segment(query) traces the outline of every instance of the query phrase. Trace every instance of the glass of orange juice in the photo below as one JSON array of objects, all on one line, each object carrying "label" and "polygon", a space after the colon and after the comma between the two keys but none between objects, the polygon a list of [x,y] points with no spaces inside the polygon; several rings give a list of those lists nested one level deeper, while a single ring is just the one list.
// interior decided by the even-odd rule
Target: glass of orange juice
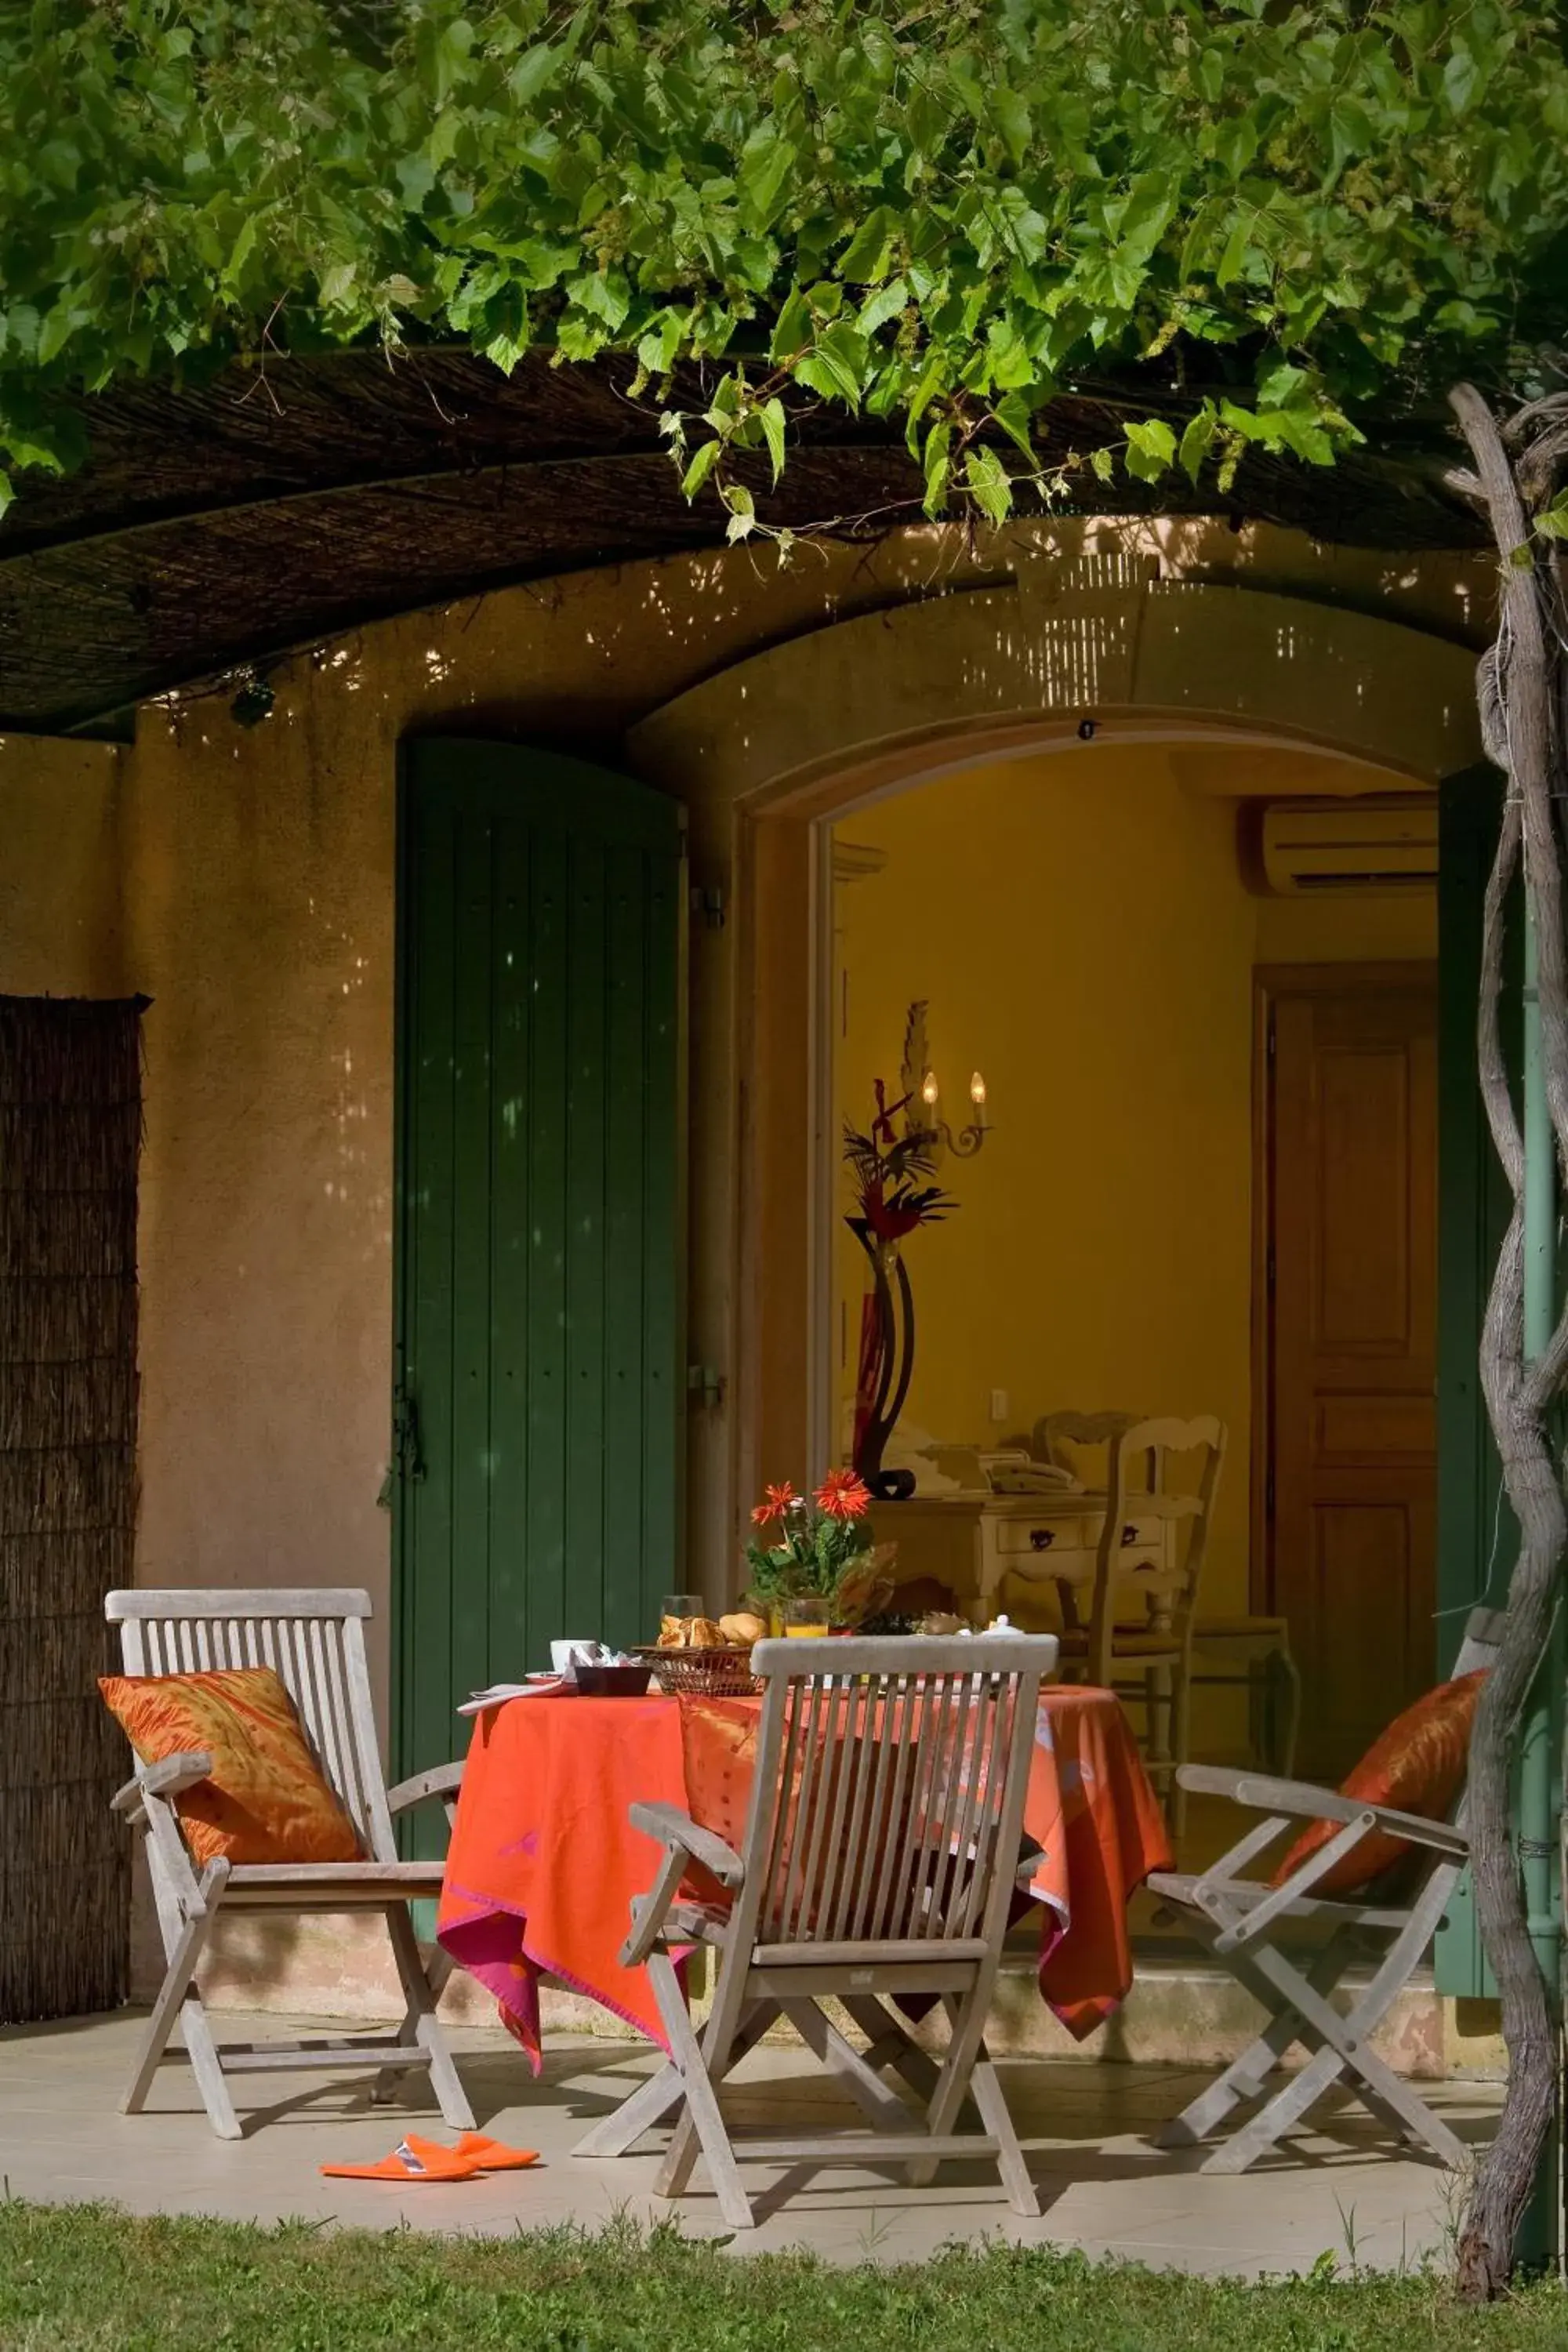
[{"label": "glass of orange juice", "polygon": [[807,1638],[826,1638],[830,1631],[828,1602],[823,1595],[805,1595],[794,1598],[785,1602],[783,1612],[784,1631],[786,1636]]}]

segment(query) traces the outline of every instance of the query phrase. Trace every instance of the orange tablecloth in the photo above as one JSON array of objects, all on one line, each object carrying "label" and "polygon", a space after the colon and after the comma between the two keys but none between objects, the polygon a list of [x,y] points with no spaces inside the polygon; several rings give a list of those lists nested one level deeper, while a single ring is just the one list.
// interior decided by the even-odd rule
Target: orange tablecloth
[{"label": "orange tablecloth", "polygon": [[[621,1969],[616,1957],[629,1927],[630,1900],[651,1885],[661,1851],[627,1822],[633,1801],[673,1802],[733,1842],[742,1817],[760,1701],[649,1698],[637,1700],[542,1697],[513,1701],[476,1718],[447,1858],[437,1932],[445,1949],[496,1996],[503,2021],[540,2065],[539,1982],[545,1974],[600,2002],[661,2045],[665,2038],[644,1970]],[[1132,1978],[1126,1915],[1130,1896],[1152,1871],[1171,1866],[1164,1822],[1121,1706],[1109,1692],[1061,1686],[1043,1693],[1025,1816],[1026,1835],[1041,1850],[1030,1890],[1041,1911],[1040,1993],[1079,2039],[1094,2031],[1125,1996]]]}]

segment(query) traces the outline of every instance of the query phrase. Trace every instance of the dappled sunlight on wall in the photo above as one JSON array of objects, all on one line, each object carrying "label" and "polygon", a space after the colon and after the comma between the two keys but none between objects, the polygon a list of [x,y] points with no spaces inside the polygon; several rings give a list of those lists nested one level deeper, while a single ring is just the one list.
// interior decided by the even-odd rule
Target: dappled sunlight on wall
[{"label": "dappled sunlight on wall", "polygon": [[[995,532],[920,526],[875,542],[803,545],[786,568],[755,547],[603,570],[476,595],[363,628],[271,667],[272,716],[247,730],[232,715],[233,681],[204,699],[142,709],[133,750],[80,749],[96,774],[57,835],[54,771],[27,802],[39,821],[7,838],[8,865],[33,906],[65,908],[75,929],[32,940],[10,987],[105,985],[147,992],[147,1144],[142,1164],[143,1580],[365,1583],[375,1597],[378,1688],[384,1689],[389,1528],[374,1504],[389,1447],[396,754],[408,730],[504,734],[633,768],[689,803],[694,881],[732,887],[734,770],[709,784],[700,713],[664,745],[626,734],[761,650],[832,634],[826,625],[931,599],[997,608],[984,662],[1023,645],[1082,684],[1112,667],[1114,625],[1073,606],[1084,588],[1130,574],[1289,590],[1464,638],[1483,627],[1484,565],[1314,548],[1300,536],[1207,521],[1129,521],[1042,520]],[[735,1008],[726,991],[742,916],[704,935],[695,954],[691,1347],[733,1384],[730,1240]],[[983,1228],[1034,1064],[993,1056],[979,1006],[977,1058],[994,1078],[998,1139],[975,1171],[975,1202],[931,1249]],[[717,1410],[694,1418],[713,1442],[692,1476],[692,1516],[710,1512],[710,1557],[733,1557],[722,1519],[731,1433]],[[1066,982],[1023,975],[1036,1038],[1068,1019],[1103,947],[1085,936]],[[868,673],[847,648],[822,718],[837,746],[854,742]],[[935,1046],[963,1080],[966,1013],[932,985]],[[991,1249],[1001,1286],[1017,1289],[1029,1247],[1003,1229]],[[763,768],[781,739],[760,698],[745,708]],[[1061,1103],[1038,1132],[1058,1150],[1075,1140],[1080,1108]],[[1042,971],[1069,914],[1048,924],[1020,919]],[[50,877],[79,847],[81,877],[61,897]],[[18,772],[43,776],[44,753],[23,747]],[[1149,906],[1139,929],[1152,940],[1169,915]]]}]

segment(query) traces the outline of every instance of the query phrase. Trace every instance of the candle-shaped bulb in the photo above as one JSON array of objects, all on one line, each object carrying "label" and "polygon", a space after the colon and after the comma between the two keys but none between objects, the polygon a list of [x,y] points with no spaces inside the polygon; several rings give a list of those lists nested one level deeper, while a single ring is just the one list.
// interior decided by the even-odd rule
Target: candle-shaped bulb
[{"label": "candle-shaped bulb", "polygon": [[922,1100],[928,1108],[934,1108],[939,1099],[939,1090],[937,1078],[933,1071],[928,1070],[925,1074],[921,1090]]},{"label": "candle-shaped bulb", "polygon": [[977,1127],[983,1133],[987,1128],[987,1095],[985,1083],[981,1073],[977,1070],[973,1074],[970,1085],[970,1096],[974,1108]]}]

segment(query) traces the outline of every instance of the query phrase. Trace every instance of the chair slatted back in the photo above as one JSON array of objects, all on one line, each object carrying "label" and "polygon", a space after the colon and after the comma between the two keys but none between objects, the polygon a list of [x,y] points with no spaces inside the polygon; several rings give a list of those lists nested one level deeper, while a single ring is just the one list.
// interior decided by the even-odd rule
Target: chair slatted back
[{"label": "chair slatted back", "polygon": [[[1061,1445],[1105,1446],[1107,1502],[1089,1612],[1088,1677],[1094,1683],[1110,1682],[1116,1626],[1136,1621],[1138,1605],[1170,1633],[1173,1648],[1189,1655],[1214,1506],[1227,1443],[1226,1425],[1212,1414],[1185,1420],[1108,1412],[1088,1414],[1056,1412],[1037,1424],[1034,1443],[1043,1458],[1067,1467]],[[1127,1564],[1121,1557],[1125,1529],[1135,1521],[1173,1521],[1176,1528],[1167,1565]],[[1173,1493],[1164,1484],[1168,1455],[1198,1456],[1196,1490]],[[1079,1622],[1076,1594],[1063,1592],[1069,1622]]]},{"label": "chair slatted back", "polygon": [[948,1946],[999,1937],[1012,1893],[1041,1679],[1055,1663],[1057,1645],[1051,1638],[990,1636],[938,1640],[917,1637],[764,1641],[752,1654],[765,1693],[745,1840],[747,1873],[739,1931],[763,1947]]},{"label": "chair slatted back", "polygon": [[105,1601],[106,1618],[121,1626],[123,1669],[130,1675],[163,1675],[227,1668],[271,1666],[289,1692],[316,1762],[353,1820],[366,1851],[375,1861],[397,1859],[374,1716],[363,1626],[372,1611],[368,1593],[355,1589],[212,1591],[147,1589],[110,1592]]}]

